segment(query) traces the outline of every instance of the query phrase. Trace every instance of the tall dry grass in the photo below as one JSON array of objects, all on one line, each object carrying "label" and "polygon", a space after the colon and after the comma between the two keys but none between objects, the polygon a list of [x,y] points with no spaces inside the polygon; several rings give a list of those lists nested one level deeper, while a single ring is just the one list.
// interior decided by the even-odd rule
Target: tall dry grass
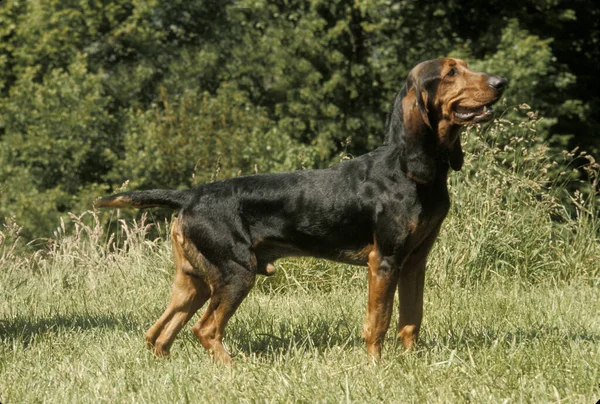
[{"label": "tall dry grass", "polygon": [[[462,136],[466,157],[463,171],[450,175],[450,186],[452,207],[432,254],[429,266],[431,276],[441,282],[449,280],[465,284],[489,280],[494,277],[515,278],[533,282],[550,279],[561,280],[581,279],[597,282],[600,275],[600,223],[598,209],[599,165],[592,156],[577,150],[555,155],[537,136],[537,127],[542,119],[524,105],[519,108],[524,114],[522,122],[514,122],[499,118],[492,125],[471,127]],[[121,219],[118,212],[99,212],[91,210],[78,215],[72,214],[62,220],[52,239],[42,241],[45,247],[26,254],[19,236],[19,225],[9,219],[0,232],[0,270],[7,271],[26,268],[33,274],[42,271],[47,273],[68,271],[67,279],[82,273],[121,267],[125,261],[130,265],[153,266],[158,259],[165,268],[169,267],[170,246],[167,223],[149,221],[147,212],[134,222]],[[259,287],[278,290],[292,287],[326,289],[341,282],[351,282],[359,270],[351,267],[309,259],[297,259],[279,264],[280,276],[260,281]],[[106,222],[111,222],[114,232],[107,233]]]}]

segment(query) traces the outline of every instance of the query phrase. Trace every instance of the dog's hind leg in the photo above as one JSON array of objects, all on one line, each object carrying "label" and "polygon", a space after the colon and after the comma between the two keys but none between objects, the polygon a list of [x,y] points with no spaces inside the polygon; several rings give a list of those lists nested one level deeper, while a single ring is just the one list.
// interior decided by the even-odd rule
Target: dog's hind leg
[{"label": "dog's hind leg", "polygon": [[226,268],[223,272],[229,275],[226,280],[215,289],[208,307],[206,311],[198,322],[193,327],[193,331],[204,348],[212,354],[215,361],[220,363],[229,364],[232,362],[229,354],[223,346],[222,341],[224,330],[227,323],[255,283],[255,273],[236,263],[230,261]]},{"label": "dog's hind leg", "polygon": [[157,356],[168,356],[171,345],[173,341],[181,329],[204,303],[210,298],[210,288],[201,280],[179,272],[175,277],[172,292],[171,299],[166,310],[151,328],[146,333],[147,348],[154,349]]},{"label": "dog's hind leg", "polygon": [[196,274],[192,265],[185,255],[183,247],[184,241],[178,229],[178,222],[176,218],[172,227],[174,261],[176,267],[171,299],[165,311],[152,327],[146,333],[146,341],[149,349],[154,349],[157,356],[167,356],[173,341],[181,329],[204,303],[209,299],[211,292],[210,288],[204,280]]}]

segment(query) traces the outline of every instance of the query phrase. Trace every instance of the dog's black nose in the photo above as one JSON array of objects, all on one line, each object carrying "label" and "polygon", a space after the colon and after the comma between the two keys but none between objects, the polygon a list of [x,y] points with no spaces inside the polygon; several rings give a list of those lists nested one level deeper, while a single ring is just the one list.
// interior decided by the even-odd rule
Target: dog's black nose
[{"label": "dog's black nose", "polygon": [[489,81],[489,86],[495,90],[499,92],[503,91],[506,87],[507,85],[507,81],[503,78],[499,76],[491,75],[490,74]]}]

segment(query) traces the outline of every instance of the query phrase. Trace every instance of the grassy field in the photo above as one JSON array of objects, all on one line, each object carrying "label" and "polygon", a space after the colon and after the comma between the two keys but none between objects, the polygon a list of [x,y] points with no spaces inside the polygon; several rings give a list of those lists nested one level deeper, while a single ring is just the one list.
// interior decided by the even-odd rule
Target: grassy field
[{"label": "grassy field", "polygon": [[[5,403],[42,402],[109,402],[288,401],[425,402],[473,401],[477,402],[530,401],[595,402],[600,396],[600,333],[598,288],[585,283],[559,283],[545,282],[533,285],[516,281],[502,282],[498,279],[466,287],[457,283],[429,280],[426,291],[425,320],[421,343],[415,352],[404,353],[390,331],[381,364],[369,363],[360,334],[366,303],[366,277],[363,268],[341,267],[331,268],[335,273],[348,272],[337,285],[303,286],[293,281],[291,273],[279,273],[278,290],[264,283],[253,291],[228,326],[227,343],[236,363],[232,370],[212,363],[187,326],[178,337],[169,360],[155,358],[144,348],[143,333],[163,311],[171,283],[162,261],[169,254],[160,247],[161,262],[132,259],[107,268],[93,269],[37,274],[31,280],[16,268],[9,278],[3,274],[0,333],[0,402]],[[311,270],[312,260],[290,261],[291,271]],[[286,262],[279,269],[286,272]]]},{"label": "grassy field", "polygon": [[233,368],[214,365],[186,326],[176,341],[170,359],[157,359],[144,348],[144,332],[163,311],[169,296],[173,267],[169,242],[166,237],[150,240],[148,221],[120,222],[115,237],[105,234],[94,211],[62,224],[48,247],[33,253],[19,252],[18,226],[8,221],[0,233],[0,403],[46,402],[317,402],[594,402],[600,398],[600,245],[594,198],[581,193],[567,194],[565,185],[551,178],[571,175],[570,162],[555,162],[542,147],[524,143],[522,135],[503,139],[503,148],[494,145],[494,138],[502,136],[503,124],[498,121],[492,132],[484,135],[476,127],[464,140],[469,153],[465,170],[451,177],[453,208],[430,258],[425,295],[425,315],[421,341],[416,350],[405,353],[389,331],[380,364],[369,362],[360,335],[366,308],[366,269],[309,259],[281,261],[273,278],[261,279],[228,325],[225,341],[236,362]]}]

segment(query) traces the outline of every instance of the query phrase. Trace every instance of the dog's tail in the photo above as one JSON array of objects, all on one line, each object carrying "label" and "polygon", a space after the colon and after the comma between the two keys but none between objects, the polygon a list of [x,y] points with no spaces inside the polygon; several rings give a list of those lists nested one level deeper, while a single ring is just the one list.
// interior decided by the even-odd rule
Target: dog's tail
[{"label": "dog's tail", "polygon": [[176,210],[180,209],[188,205],[192,200],[194,195],[192,190],[172,190],[157,189],[151,190],[132,192],[124,192],[113,195],[100,198],[93,204],[100,208],[125,208],[129,207],[134,208],[165,207]]}]

